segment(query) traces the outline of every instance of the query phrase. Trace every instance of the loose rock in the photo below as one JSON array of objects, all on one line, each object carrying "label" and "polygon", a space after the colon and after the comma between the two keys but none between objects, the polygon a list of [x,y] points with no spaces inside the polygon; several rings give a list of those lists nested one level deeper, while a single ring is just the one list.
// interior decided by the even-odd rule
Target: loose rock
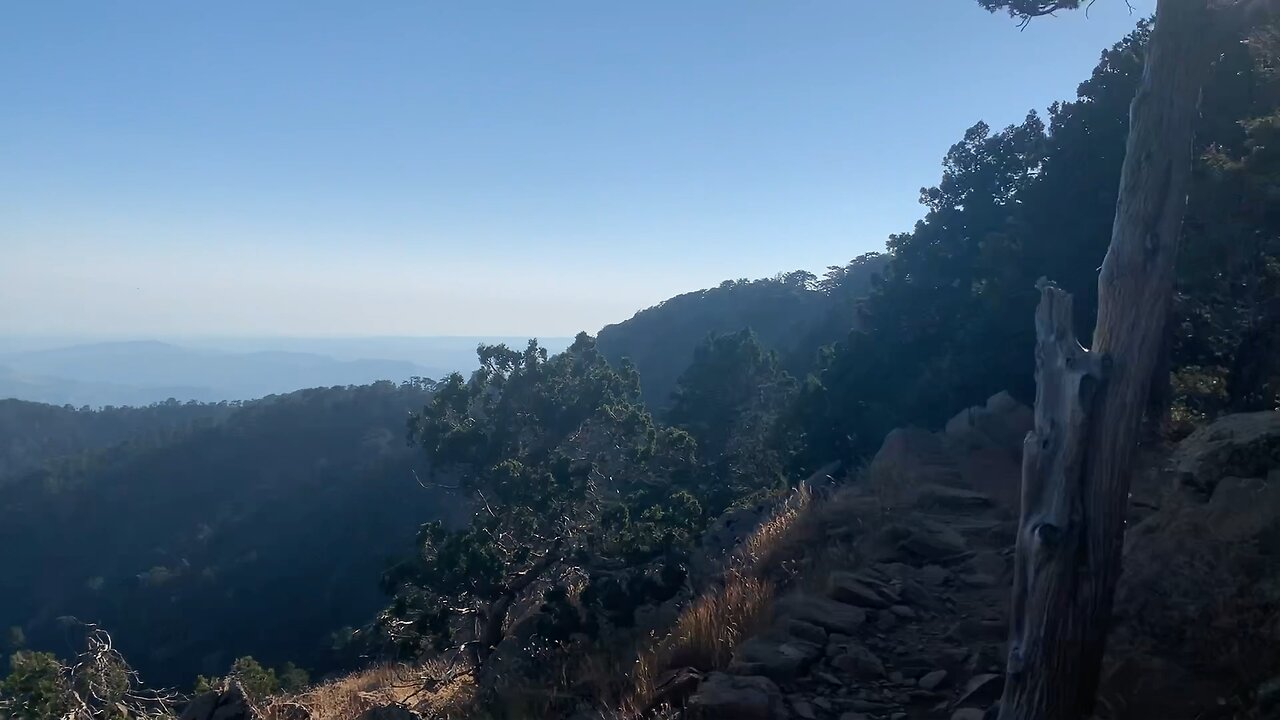
[{"label": "loose rock", "polygon": [[976,705],[987,706],[998,700],[1003,692],[1005,679],[1003,675],[992,673],[975,675],[965,686],[957,702],[958,705]]},{"label": "loose rock", "polygon": [[733,675],[725,673],[712,672],[689,700],[688,707],[693,717],[709,720],[772,720],[785,714],[781,694],[777,686],[766,677]]},{"label": "loose rock", "polygon": [[741,675],[761,675],[777,681],[784,681],[792,679],[808,668],[822,653],[822,647],[816,644],[793,638],[779,639],[763,636],[749,639],[738,648],[728,668],[729,672]]},{"label": "loose rock", "polygon": [[855,606],[872,609],[889,608],[889,603],[881,594],[869,587],[852,573],[844,572],[834,572],[829,581],[828,594],[836,600]]},{"label": "loose rock", "polygon": [[821,627],[831,632],[854,633],[866,620],[865,610],[832,600],[803,594],[796,594],[783,599],[779,604],[779,614],[784,617],[798,619]]},{"label": "loose rock", "polygon": [[835,668],[852,674],[859,678],[877,679],[885,676],[885,667],[883,662],[873,653],[863,646],[856,643],[850,643],[843,648],[843,653],[833,658],[830,664]]},{"label": "loose rock", "polygon": [[921,689],[928,690],[933,690],[940,686],[942,682],[946,679],[948,674],[946,670],[936,670],[925,675],[919,679],[917,684]]}]

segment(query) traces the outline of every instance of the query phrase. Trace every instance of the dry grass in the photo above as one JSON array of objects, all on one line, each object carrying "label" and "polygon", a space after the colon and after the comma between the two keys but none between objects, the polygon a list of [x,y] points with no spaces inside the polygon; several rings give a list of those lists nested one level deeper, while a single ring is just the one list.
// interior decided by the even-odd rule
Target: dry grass
[{"label": "dry grass", "polygon": [[736,573],[730,574],[723,586],[698,598],[679,617],[673,630],[650,649],[641,654],[635,665],[631,691],[623,704],[630,708],[646,708],[651,705],[657,685],[663,674],[672,669],[690,667],[702,671],[723,669],[727,666],[738,643],[765,628],[772,618],[774,587],[769,581]]},{"label": "dry grass", "polygon": [[659,647],[658,658],[666,668],[681,667],[693,667],[702,670],[720,669],[726,667],[739,641],[764,628],[772,617],[773,585],[766,580],[733,574],[719,591],[698,598],[679,618],[670,635]]},{"label": "dry grass", "polygon": [[651,707],[656,687],[663,674],[673,669],[689,667],[704,671],[722,669],[727,666],[738,643],[764,630],[772,620],[775,582],[793,574],[820,532],[820,526],[815,520],[815,510],[820,504],[808,486],[802,484],[768,519],[760,524],[744,541],[731,562],[723,583],[700,596],[683,610],[670,632],[641,653],[631,673],[632,683],[622,706],[631,711]]},{"label": "dry grass", "polygon": [[376,665],[318,685],[298,694],[278,696],[270,700],[262,710],[263,720],[296,720],[301,717],[311,720],[353,720],[372,707],[400,704],[417,710],[428,717],[459,717],[470,700],[474,688],[469,676],[458,678],[443,684],[429,692],[425,690],[431,678],[439,676],[444,668],[433,663],[420,667],[397,665]]},{"label": "dry grass", "polygon": [[733,566],[739,572],[750,577],[769,578],[787,570],[788,566],[801,557],[815,529],[812,517],[815,504],[813,492],[808,486],[802,483],[771,517],[759,525],[746,539],[735,555]]}]

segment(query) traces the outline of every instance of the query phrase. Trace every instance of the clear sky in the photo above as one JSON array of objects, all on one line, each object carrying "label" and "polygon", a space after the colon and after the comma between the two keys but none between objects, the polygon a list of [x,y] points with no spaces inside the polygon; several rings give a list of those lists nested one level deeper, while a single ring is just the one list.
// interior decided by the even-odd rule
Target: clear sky
[{"label": "clear sky", "polygon": [[816,271],[874,249],[919,218],[918,189],[939,179],[941,155],[974,121],[1004,126],[1073,93],[1107,47],[1153,9],[1154,1],[1098,0],[1092,8],[1038,21],[1021,33],[1007,16],[986,14],[973,0],[440,1],[366,2],[311,0],[76,2],[43,0],[0,5],[0,333],[138,337],[188,335],[561,335],[598,328],[679,292],[800,267]]}]

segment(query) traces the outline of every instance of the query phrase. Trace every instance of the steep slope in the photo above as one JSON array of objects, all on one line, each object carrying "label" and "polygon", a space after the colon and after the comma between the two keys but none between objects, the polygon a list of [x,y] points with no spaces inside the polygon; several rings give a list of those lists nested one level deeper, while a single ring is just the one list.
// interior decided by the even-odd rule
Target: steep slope
[{"label": "steep slope", "polygon": [[333,665],[330,632],[367,621],[383,602],[377,587],[381,569],[409,546],[420,522],[447,515],[452,499],[420,488],[412,476],[420,455],[404,442],[406,417],[428,397],[425,387],[379,383],[371,386],[307,390],[245,405],[222,422],[194,427],[174,438],[121,445],[88,457],[80,456],[28,474],[0,490],[0,546],[17,549],[0,580],[0,617],[5,625],[19,625],[32,645],[62,651],[57,617],[71,615],[110,628],[124,652],[150,682],[187,685],[197,673],[221,673],[236,656],[251,654],[272,666],[290,660],[317,671]]}]

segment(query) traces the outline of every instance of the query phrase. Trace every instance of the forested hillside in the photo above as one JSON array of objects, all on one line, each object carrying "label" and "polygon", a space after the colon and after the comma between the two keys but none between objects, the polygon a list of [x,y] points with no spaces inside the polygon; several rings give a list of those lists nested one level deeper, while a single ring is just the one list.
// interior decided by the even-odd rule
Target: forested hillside
[{"label": "forested hillside", "polygon": [[886,255],[870,254],[857,258],[845,266],[831,266],[822,278],[806,271],[783,272],[772,278],[727,280],[717,287],[679,295],[637,313],[633,318],[601,329],[598,338],[601,351],[615,364],[627,357],[641,374],[642,396],[651,408],[665,408],[669,403],[678,378],[693,360],[694,350],[710,336],[751,329],[763,347],[778,354],[792,373],[802,375],[812,369],[817,349],[842,339],[857,322],[856,302],[870,293],[873,279],[889,262]]},{"label": "forested hillside", "polygon": [[[1094,317],[1097,275],[1110,236],[1130,103],[1140,78],[1147,27],[1110,49],[1073,101],[1054,104],[1045,118],[1030,113],[1023,123],[1000,130],[976,123],[945,157],[941,182],[920,194],[927,213],[912,231],[889,238],[892,259],[882,285],[862,304],[862,326],[836,347],[803,404],[809,445],[859,455],[873,451],[890,428],[906,424],[938,425],[955,409],[972,405],[1005,388],[1027,402],[1032,398],[1033,315],[1037,278],[1046,277],[1075,295],[1077,320],[1088,326]],[[1226,44],[1204,96],[1191,204],[1185,224],[1175,312],[1168,320],[1172,346],[1153,408],[1181,423],[1223,410],[1276,408],[1274,353],[1266,351],[1277,330],[1274,304],[1280,247],[1275,208],[1277,157],[1273,143],[1279,107],[1274,38],[1263,31],[1247,44]]]},{"label": "forested hillside", "polygon": [[[0,585],[0,619],[19,628],[33,647],[62,650],[66,643],[59,616],[72,616],[108,627],[148,681],[188,686],[197,673],[223,673],[236,656],[251,654],[275,667],[289,660],[321,672],[336,662],[331,633],[367,622],[381,603],[376,581],[385,565],[412,539],[419,523],[446,515],[456,502],[443,491],[425,491],[413,477],[424,468],[405,442],[405,419],[429,397],[425,385],[381,383],[368,386],[306,390],[233,407],[190,405],[133,410],[73,411],[26,403],[5,406],[31,446],[44,436],[75,428],[95,443],[106,445],[106,426],[128,442],[51,460],[0,488],[0,545],[11,549]],[[119,420],[165,415],[221,417],[153,433]],[[46,458],[65,446],[43,445]]]},{"label": "forested hillside", "polygon": [[172,437],[189,432],[196,426],[220,421],[234,412],[240,403],[180,403],[175,400],[143,407],[109,407],[99,410],[51,405],[12,399],[0,399],[0,486],[21,473],[39,468],[56,459],[79,454],[86,462],[93,452],[127,441],[144,445],[160,445]]}]

